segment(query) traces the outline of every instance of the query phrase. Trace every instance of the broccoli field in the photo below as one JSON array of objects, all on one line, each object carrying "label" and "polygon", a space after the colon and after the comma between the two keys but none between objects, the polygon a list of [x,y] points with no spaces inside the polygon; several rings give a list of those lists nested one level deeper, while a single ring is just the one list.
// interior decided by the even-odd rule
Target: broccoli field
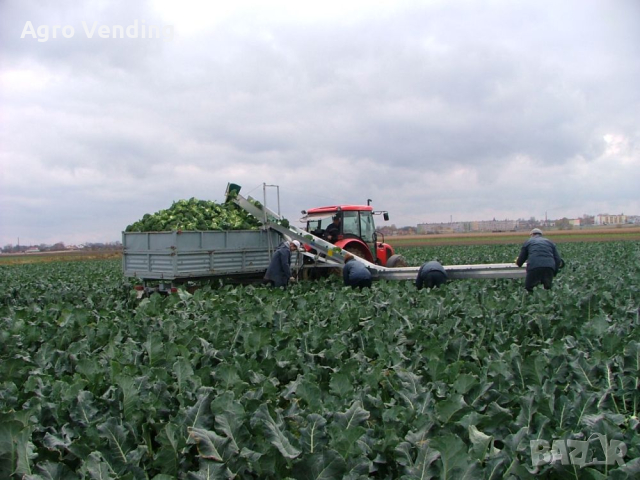
[{"label": "broccoli field", "polygon": [[[538,479],[627,479],[640,478],[640,242],[563,243],[558,247],[567,264],[555,279],[553,291],[538,289],[528,296],[521,280],[457,280],[437,289],[417,292],[412,282],[380,282],[362,291],[343,288],[339,277],[295,284],[287,290],[248,286],[220,285],[138,301],[117,260],[0,266],[0,478],[5,479],[362,479]],[[518,254],[519,245],[409,248],[400,251],[413,266],[437,257],[444,264],[509,262]],[[580,453],[577,444],[589,446]]]}]

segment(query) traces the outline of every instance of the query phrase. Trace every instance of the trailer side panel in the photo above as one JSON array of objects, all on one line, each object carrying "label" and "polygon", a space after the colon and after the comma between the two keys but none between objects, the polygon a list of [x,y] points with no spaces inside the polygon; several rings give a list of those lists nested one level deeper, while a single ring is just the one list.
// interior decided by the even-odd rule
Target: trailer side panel
[{"label": "trailer side panel", "polygon": [[281,235],[273,230],[239,230],[231,231],[147,232],[123,232],[123,270],[125,276],[154,280],[184,280],[208,277],[220,277],[244,274],[258,273],[266,270],[269,264],[271,252],[282,240]]}]

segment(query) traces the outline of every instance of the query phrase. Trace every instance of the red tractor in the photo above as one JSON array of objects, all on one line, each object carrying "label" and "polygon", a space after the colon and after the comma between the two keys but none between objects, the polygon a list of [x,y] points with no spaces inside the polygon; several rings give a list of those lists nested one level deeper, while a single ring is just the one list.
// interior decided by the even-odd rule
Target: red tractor
[{"label": "red tractor", "polygon": [[[406,260],[400,255],[395,255],[392,247],[384,242],[384,235],[380,232],[376,232],[373,215],[382,214],[385,221],[390,219],[387,211],[373,211],[372,205],[367,205],[350,205],[330,206],[314,208],[302,212],[304,216],[300,221],[306,221],[306,230],[316,236],[322,238],[351,253],[373,263],[392,268],[406,266]],[[377,240],[381,237],[381,241]]]}]

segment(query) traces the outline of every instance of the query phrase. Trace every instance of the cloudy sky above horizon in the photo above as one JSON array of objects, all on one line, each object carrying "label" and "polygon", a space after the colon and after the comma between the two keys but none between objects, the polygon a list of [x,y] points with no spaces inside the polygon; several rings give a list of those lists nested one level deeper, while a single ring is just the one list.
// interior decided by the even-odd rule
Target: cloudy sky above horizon
[{"label": "cloudy sky above horizon", "polygon": [[[634,0],[492,1],[451,0],[429,1],[219,2],[181,1],[6,0],[0,3],[0,246],[16,244],[103,242],[121,240],[121,230],[144,215],[169,207],[173,201],[193,197],[222,202],[227,182],[242,184],[244,192],[261,199],[263,183],[279,185],[282,211],[289,219],[297,219],[301,209],[336,203],[364,203],[371,197],[375,208],[388,210],[395,226],[466,220],[577,217],[583,214],[611,213],[640,214],[640,28],[640,3]],[[160,38],[142,38],[142,26],[157,25]],[[125,38],[113,38],[114,26],[123,26]],[[273,191],[267,201],[275,205]]]}]

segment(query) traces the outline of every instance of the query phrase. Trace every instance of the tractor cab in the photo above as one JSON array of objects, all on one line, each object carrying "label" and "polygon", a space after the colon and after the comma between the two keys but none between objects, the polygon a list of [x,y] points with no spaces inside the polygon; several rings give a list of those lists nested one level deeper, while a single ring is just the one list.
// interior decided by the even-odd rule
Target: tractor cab
[{"label": "tractor cab", "polygon": [[[398,257],[391,246],[385,243],[383,234],[376,231],[373,215],[382,214],[385,220],[389,219],[387,212],[375,212],[370,205],[342,205],[314,208],[302,212],[304,216],[301,221],[306,223],[306,230],[316,236],[332,242],[339,247],[370,262],[390,267],[389,260],[393,257]],[[337,234],[330,238],[328,234],[333,232]],[[394,259],[391,263],[395,263],[398,259]]]}]

